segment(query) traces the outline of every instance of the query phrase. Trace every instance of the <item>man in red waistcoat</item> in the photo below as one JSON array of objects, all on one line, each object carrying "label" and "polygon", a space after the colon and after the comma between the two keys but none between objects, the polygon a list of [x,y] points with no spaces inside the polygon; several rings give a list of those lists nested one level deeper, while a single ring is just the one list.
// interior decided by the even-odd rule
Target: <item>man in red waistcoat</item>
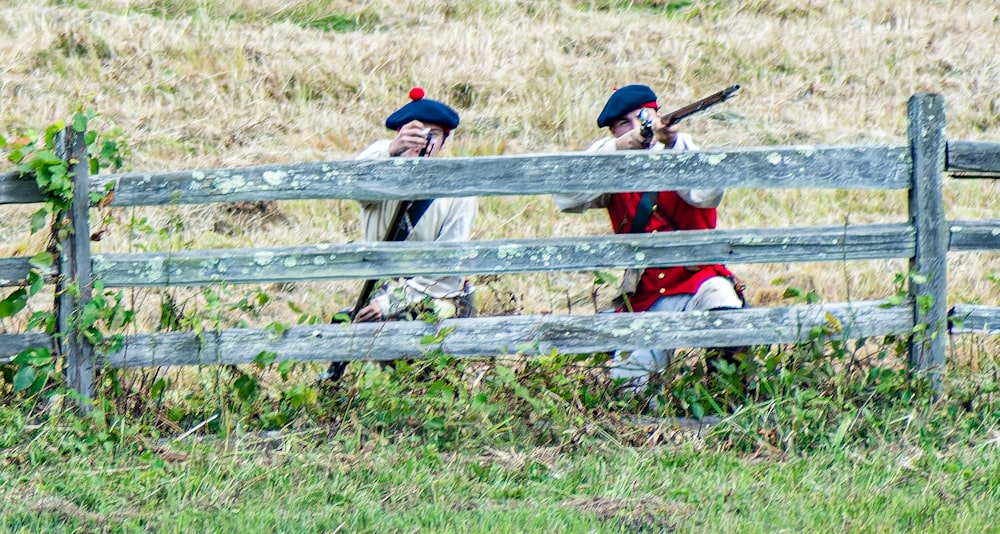
[{"label": "man in red waistcoat", "polygon": [[[669,231],[715,229],[717,219],[717,209],[725,191],[721,189],[693,189],[687,190],[648,192],[559,194],[553,196],[561,211],[579,213],[592,208],[607,208],[614,233],[653,233]],[[690,311],[741,308],[745,303],[734,287],[733,274],[722,264],[653,268],[626,271],[622,285],[623,305],[617,311]],[[598,128],[607,127],[613,136],[596,141],[587,151],[648,150],[694,150],[698,148],[688,134],[680,133],[678,125],[668,125],[659,119],[656,94],[646,85],[629,85],[615,90],[597,120]],[[629,385],[637,390],[643,388],[650,372],[656,372],[668,364],[670,355],[666,350],[647,349],[634,351],[629,355],[616,353],[612,362],[611,377],[629,379]],[[731,363],[734,349],[721,349],[722,356]],[[642,116],[652,119],[652,128],[643,128]],[[710,360],[709,371],[717,364]]]}]

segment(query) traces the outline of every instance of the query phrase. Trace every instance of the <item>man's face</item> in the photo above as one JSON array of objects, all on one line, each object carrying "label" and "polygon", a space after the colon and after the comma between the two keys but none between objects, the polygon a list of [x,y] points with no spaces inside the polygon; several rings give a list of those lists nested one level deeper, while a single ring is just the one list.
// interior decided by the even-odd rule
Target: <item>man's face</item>
[{"label": "man's face", "polygon": [[638,116],[643,108],[637,108],[624,116],[614,121],[611,126],[610,130],[613,136],[617,138],[640,126],[640,122]]},{"label": "man's face", "polygon": [[[423,127],[430,130],[426,137],[430,139],[430,144],[425,144],[427,151],[423,157],[436,157],[440,151],[445,140],[444,130],[441,126],[430,123],[424,123]],[[418,157],[425,146],[421,146],[419,149],[415,148],[408,150],[401,155],[405,157]]]},{"label": "man's face", "polygon": [[431,140],[431,143],[428,148],[427,157],[436,157],[440,151],[444,143],[445,139],[444,129],[438,125],[429,124],[426,126],[430,128],[430,132],[428,136]]}]

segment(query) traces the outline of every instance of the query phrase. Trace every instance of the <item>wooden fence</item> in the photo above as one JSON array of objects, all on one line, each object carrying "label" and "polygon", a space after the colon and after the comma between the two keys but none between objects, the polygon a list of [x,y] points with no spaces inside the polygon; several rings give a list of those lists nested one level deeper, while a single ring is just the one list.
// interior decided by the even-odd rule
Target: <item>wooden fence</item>
[{"label": "wooden fence", "polygon": [[[459,357],[559,352],[584,353],[651,347],[671,348],[792,343],[806,339],[812,327],[828,325],[831,317],[841,324],[843,338],[912,334],[916,325],[927,325],[925,334],[911,336],[909,364],[937,376],[944,362],[948,328],[946,252],[1000,249],[1000,221],[947,221],[941,188],[945,171],[964,178],[994,177],[1000,170],[1000,144],[944,140],[944,98],[920,93],[908,102],[908,146],[812,146],[766,147],[669,153],[580,153],[462,158],[335,161],[209,170],[136,173],[89,177],[84,163],[74,167],[77,190],[103,191],[109,183],[113,191],[112,207],[173,205],[292,199],[340,199],[373,200],[719,187],[908,190],[909,219],[894,223],[574,237],[478,241],[466,243],[366,243],[152,253],[90,255],[87,198],[79,194],[71,216],[77,230],[59,261],[61,288],[78,279],[83,289],[78,298],[67,294],[59,300],[59,335],[29,332],[0,335],[0,364],[29,347],[47,346],[66,354],[71,386],[92,396],[94,368],[251,363],[260,352],[276,352],[279,360],[316,361],[409,358],[428,349],[421,340],[447,330],[434,347]],[[227,329],[216,332],[153,332],[127,335],[123,350],[101,356],[72,333],[70,314],[88,299],[93,278],[108,288],[357,279],[407,275],[498,274],[720,263],[758,263],[866,260],[908,257],[911,269],[928,277],[909,286],[909,298],[901,305],[887,306],[885,300],[685,313],[503,316],[445,320],[437,324],[407,322],[296,326],[278,334],[258,328]],[[949,311],[961,320],[951,333],[1000,333],[1000,307],[961,305]],[[9,173],[0,175],[0,203],[33,203],[41,198],[32,180]],[[30,269],[26,257],[0,258],[0,285],[21,285]],[[85,153],[79,139],[66,148],[72,156]]]}]

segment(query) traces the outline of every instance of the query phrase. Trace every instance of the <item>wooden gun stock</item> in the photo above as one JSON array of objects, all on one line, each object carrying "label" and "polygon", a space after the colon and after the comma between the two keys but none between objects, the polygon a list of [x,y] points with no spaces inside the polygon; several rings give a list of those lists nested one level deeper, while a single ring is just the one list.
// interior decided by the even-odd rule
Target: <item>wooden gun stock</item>
[{"label": "wooden gun stock", "polygon": [[[378,279],[368,279],[364,283],[360,292],[352,308],[347,311],[348,321],[343,321],[343,314],[335,314],[330,323],[353,322],[361,309],[368,305]],[[391,241],[395,235],[396,231],[402,223],[404,217],[413,201],[400,201],[383,241]],[[335,361],[330,363],[328,370],[320,375],[320,380],[334,382],[338,381],[344,373],[348,362],[344,361]]]},{"label": "wooden gun stock", "polygon": [[735,84],[723,90],[674,111],[670,113],[661,115],[661,119],[667,126],[675,124],[689,116],[702,111],[712,106],[730,99],[736,97],[741,88],[740,84]]}]

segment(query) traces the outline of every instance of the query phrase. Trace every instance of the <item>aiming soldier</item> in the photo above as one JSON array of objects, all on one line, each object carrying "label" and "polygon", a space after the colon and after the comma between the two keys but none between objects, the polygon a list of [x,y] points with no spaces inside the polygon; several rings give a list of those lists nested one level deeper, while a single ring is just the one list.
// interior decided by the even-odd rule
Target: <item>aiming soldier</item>
[{"label": "aiming soldier", "polygon": [[[652,233],[680,230],[703,230],[716,228],[717,210],[725,191],[721,189],[693,189],[673,191],[606,193],[559,194],[553,197],[561,211],[579,213],[592,208],[607,208],[614,233]],[[623,279],[619,311],[689,311],[740,308],[744,306],[742,291],[733,274],[722,264],[710,264],[627,270]],[[646,85],[628,85],[614,91],[597,120],[598,128],[608,128],[611,136],[594,142],[587,151],[646,150],[697,150],[689,134],[681,134],[673,116],[660,116],[656,94]],[[634,351],[628,356],[617,351],[612,361],[611,377],[628,379],[628,385],[635,390],[644,388],[650,372],[656,372],[668,364],[669,352],[661,350],[646,349]],[[736,349],[720,349],[721,356],[732,363]],[[709,360],[709,371],[718,364]]]},{"label": "aiming soldier", "polygon": [[[465,241],[470,240],[472,225],[477,214],[477,203],[474,197],[409,201],[361,201],[361,220],[366,241]],[[374,281],[369,281],[349,314],[354,322],[413,319],[424,313],[431,313],[435,318],[468,317],[474,312],[471,287],[461,275],[436,277],[415,276],[384,281],[376,289]],[[424,90],[416,86],[408,93],[411,101],[386,118],[385,127],[397,132],[396,138],[376,141],[357,156],[357,160],[399,157],[436,157],[453,130],[459,125],[459,115],[454,109],[438,101],[425,98]],[[334,362],[324,377],[335,381],[343,374],[345,362]]]}]

